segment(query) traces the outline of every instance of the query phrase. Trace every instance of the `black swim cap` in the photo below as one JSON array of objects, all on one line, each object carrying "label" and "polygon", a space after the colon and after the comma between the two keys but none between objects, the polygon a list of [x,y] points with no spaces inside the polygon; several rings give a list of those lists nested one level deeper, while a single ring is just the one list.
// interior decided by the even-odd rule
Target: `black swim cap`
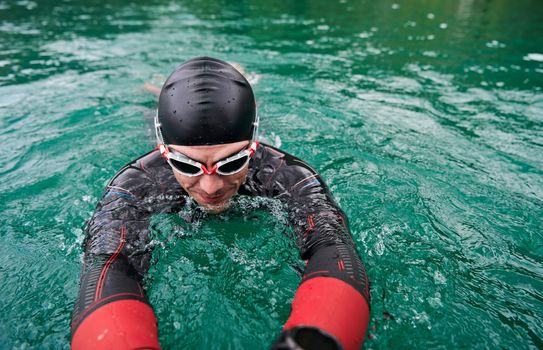
[{"label": "black swim cap", "polygon": [[251,140],[256,129],[256,107],[254,95],[251,86],[244,76],[231,65],[221,60],[209,57],[198,57],[187,61],[178,67],[167,79],[160,93],[157,117],[164,144],[184,145],[189,146],[223,144],[247,140]]}]

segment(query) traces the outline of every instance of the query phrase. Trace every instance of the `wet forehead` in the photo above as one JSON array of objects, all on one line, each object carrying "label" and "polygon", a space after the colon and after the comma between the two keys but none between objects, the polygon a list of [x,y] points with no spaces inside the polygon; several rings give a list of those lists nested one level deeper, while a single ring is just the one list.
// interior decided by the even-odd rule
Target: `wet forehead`
[{"label": "wet forehead", "polygon": [[189,146],[169,145],[170,148],[184,154],[190,158],[205,164],[213,164],[222,159],[238,152],[248,146],[249,141],[241,141],[233,143],[215,145],[195,146]]}]

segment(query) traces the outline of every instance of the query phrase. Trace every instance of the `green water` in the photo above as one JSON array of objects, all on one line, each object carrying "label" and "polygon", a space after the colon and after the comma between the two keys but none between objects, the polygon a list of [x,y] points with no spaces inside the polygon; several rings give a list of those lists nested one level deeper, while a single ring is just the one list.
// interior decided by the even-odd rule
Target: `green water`
[{"label": "green water", "polygon": [[[159,85],[175,66],[189,57],[206,54],[242,64],[254,86],[261,113],[262,139],[306,160],[321,173],[350,220],[351,231],[372,283],[372,312],[365,349],[439,349],[443,348],[532,349],[543,347],[543,8],[539,0],[379,1],[240,1],[235,4],[225,1],[64,1],[0,1],[0,349],[65,349],[69,347],[69,322],[80,274],[84,221],[89,219],[108,179],[125,163],[153,147],[150,117],[155,104],[154,97],[142,91],[143,82]],[[147,292],[159,319],[160,340],[165,349],[228,348],[266,348],[278,334],[289,313],[290,302],[299,281],[299,262],[280,208],[268,202],[269,210],[257,210],[251,201],[242,197],[232,212],[187,226],[176,214],[153,218],[154,262],[147,280]]]}]

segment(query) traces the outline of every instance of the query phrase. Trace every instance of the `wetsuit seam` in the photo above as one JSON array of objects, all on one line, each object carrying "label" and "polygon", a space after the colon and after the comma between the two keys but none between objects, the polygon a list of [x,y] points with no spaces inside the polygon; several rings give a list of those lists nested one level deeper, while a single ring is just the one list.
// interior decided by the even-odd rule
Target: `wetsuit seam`
[{"label": "wetsuit seam", "polygon": [[119,244],[117,248],[107,261],[103,268],[99,278],[95,292],[95,301],[101,299],[103,289],[108,271],[111,266],[117,258],[125,244],[126,240],[125,241],[126,228],[123,224],[120,231],[120,239]]}]

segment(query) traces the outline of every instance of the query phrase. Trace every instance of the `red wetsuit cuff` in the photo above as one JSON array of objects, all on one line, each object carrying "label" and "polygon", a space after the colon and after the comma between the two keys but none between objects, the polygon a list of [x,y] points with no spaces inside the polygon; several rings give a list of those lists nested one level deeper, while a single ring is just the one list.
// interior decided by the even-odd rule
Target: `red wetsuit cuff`
[{"label": "red wetsuit cuff", "polygon": [[297,291],[292,304],[292,312],[284,327],[284,331],[297,326],[307,326],[319,328],[333,336],[339,341],[345,350],[359,350],[363,342],[369,319],[369,307],[364,297],[353,287],[347,283],[338,279],[329,277],[316,277],[302,283]]},{"label": "red wetsuit cuff", "polygon": [[97,309],[87,316],[78,327],[73,335],[71,344],[73,350],[90,350],[115,349],[119,350],[138,349],[149,349],[156,350],[160,349],[156,320],[156,318],[151,307],[143,302],[136,300],[121,300],[106,304]]}]

